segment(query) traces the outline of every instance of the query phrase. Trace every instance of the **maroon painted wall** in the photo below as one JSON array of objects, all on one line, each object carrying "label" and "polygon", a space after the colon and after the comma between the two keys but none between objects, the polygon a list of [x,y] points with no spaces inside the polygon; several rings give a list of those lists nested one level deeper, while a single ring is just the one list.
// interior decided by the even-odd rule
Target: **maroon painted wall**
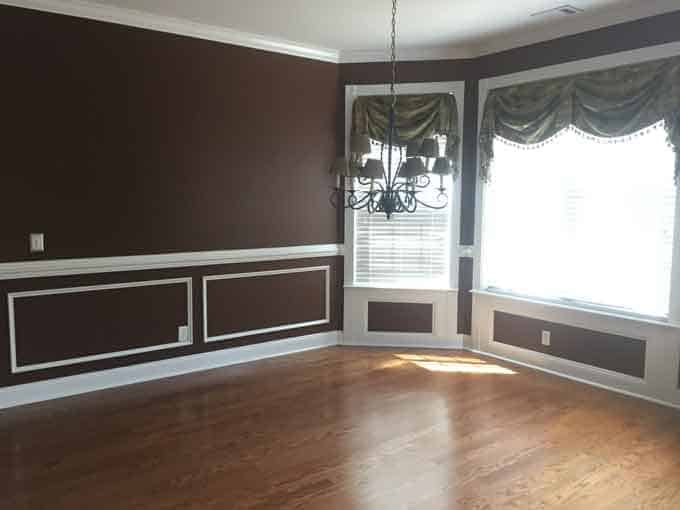
[{"label": "maroon painted wall", "polygon": [[[343,85],[387,82],[390,74],[386,63],[336,65],[163,33],[8,7],[0,7],[0,53],[5,70],[1,84],[5,100],[1,125],[3,185],[0,189],[0,215],[6,219],[0,230],[0,262],[28,260],[27,234],[36,231],[47,234],[47,251],[41,258],[89,257],[341,242],[343,216],[330,206],[328,192],[333,180],[325,170],[343,146]],[[323,259],[7,281],[0,283],[0,309],[7,310],[7,292],[169,278],[192,277],[195,345],[11,376],[8,355],[0,356],[0,386],[3,386],[340,328],[342,311],[342,258]],[[331,265],[331,324],[210,344],[203,344],[201,276],[314,265]],[[463,162],[462,244],[474,243],[474,221],[478,82],[480,78],[680,39],[680,12],[674,13],[470,60],[401,63],[398,78],[405,82],[466,80]],[[103,338],[97,346],[89,345],[87,332],[97,328],[97,311],[80,314],[81,332],[66,340],[65,333],[43,325],[30,331],[30,361],[121,347],[135,347],[167,335],[144,315],[122,314],[120,320],[140,334],[135,338]],[[185,318],[173,306],[178,297],[168,288],[154,291],[155,300],[138,291],[130,304],[175,321],[161,326],[173,328]],[[460,332],[470,333],[472,259],[461,259]],[[74,311],[73,299],[49,300],[47,308],[35,300],[36,314],[55,318]],[[238,291],[223,292],[217,313],[227,313],[240,298]],[[0,346],[8,346],[8,315],[0,313]],[[293,307],[277,320],[298,320],[302,309]],[[318,290],[298,298],[319,307]],[[166,300],[173,313],[157,308]],[[263,326],[274,320],[263,312]],[[295,285],[288,292],[301,292]]]},{"label": "maroon painted wall", "polygon": [[367,331],[372,332],[424,333],[433,333],[433,303],[383,302],[379,302],[369,301],[367,308]]},{"label": "maroon painted wall", "polygon": [[[643,340],[589,330],[551,322],[495,311],[494,316],[494,341],[604,369],[640,378],[645,378],[646,342]],[[551,346],[541,345],[542,331],[549,331],[551,335]]]},{"label": "maroon painted wall", "polygon": [[328,189],[335,183],[327,171],[337,151],[336,125],[339,72],[338,65],[148,30],[9,7],[0,7],[0,60],[3,64],[2,92],[0,217],[4,218],[0,235],[0,262],[36,259],[28,254],[28,233],[45,232],[48,258],[87,257],[335,243],[339,240],[337,213],[329,204]]}]

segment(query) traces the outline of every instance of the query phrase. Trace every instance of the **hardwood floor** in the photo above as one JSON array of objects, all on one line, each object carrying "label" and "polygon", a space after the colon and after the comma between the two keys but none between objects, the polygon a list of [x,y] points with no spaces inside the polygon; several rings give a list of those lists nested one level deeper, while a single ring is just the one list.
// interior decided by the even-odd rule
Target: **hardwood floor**
[{"label": "hardwood floor", "polygon": [[680,412],[463,352],[332,348],[8,410],[0,411],[0,508],[7,509],[309,509],[618,509],[680,509]]}]

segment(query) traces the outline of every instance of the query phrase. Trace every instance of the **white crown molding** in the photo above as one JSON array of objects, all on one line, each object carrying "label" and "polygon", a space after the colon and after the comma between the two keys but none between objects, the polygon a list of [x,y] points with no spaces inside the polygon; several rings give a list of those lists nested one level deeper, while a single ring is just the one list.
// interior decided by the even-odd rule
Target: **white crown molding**
[{"label": "white crown molding", "polygon": [[96,391],[207,370],[300,352],[339,345],[340,331],[330,331],[323,333],[296,337],[217,351],[208,352],[153,362],[134,365],[97,372],[82,374],[20,385],[0,388],[0,409]]},{"label": "white crown molding", "polygon": [[477,45],[473,52],[475,57],[479,57],[548,41],[629,22],[632,22],[657,15],[672,12],[680,9],[677,0],[658,0],[654,2],[641,2],[616,9],[606,10],[592,13],[587,11],[585,13],[566,18],[560,22],[528,27],[524,30],[517,30],[508,34],[500,34]]},{"label": "white crown molding", "polygon": [[195,252],[167,254],[69,259],[0,263],[0,281],[16,279],[128,271],[163,269],[241,263],[342,256],[344,252],[343,244],[327,244],[253,249]]},{"label": "white crown molding", "polygon": [[144,12],[136,10],[94,3],[82,0],[0,0],[0,4],[112,23],[191,37],[289,55],[327,62],[339,63],[339,51],[263,35],[245,32],[218,26],[199,23],[187,20]]},{"label": "white crown molding", "polygon": [[[0,0],[0,4],[108,22],[235,45],[333,63],[360,63],[383,62],[390,60],[388,50],[359,50],[343,51],[248,32],[130,9],[95,3],[85,0]],[[617,9],[574,16],[561,22],[528,27],[492,37],[480,42],[463,45],[453,45],[424,48],[398,48],[398,60],[403,61],[417,61],[463,59],[470,59],[568,36],[678,10],[677,0],[659,0],[652,5],[647,1]]]},{"label": "white crown molding", "polygon": [[[417,48],[409,48],[397,49],[397,59],[402,62],[413,61],[443,60],[464,59],[474,58],[478,55],[470,47],[439,46],[441,47]],[[389,52],[386,48],[385,50],[361,51],[362,50],[348,51],[339,51],[339,63],[361,63],[384,62],[389,61],[390,56]]]}]

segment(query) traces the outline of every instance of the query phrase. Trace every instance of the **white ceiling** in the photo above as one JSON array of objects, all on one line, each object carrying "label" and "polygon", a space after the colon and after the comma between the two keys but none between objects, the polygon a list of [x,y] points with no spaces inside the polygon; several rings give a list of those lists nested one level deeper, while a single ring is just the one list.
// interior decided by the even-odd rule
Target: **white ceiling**
[{"label": "white ceiling", "polygon": [[[398,23],[398,42],[402,59],[419,53],[436,57],[471,57],[648,16],[680,9],[680,0],[399,0]],[[318,48],[339,51],[342,61],[374,60],[383,58],[388,41],[391,0],[88,0],[97,3],[234,30]],[[531,13],[556,7],[565,3],[584,9],[584,13],[571,16],[552,15],[532,18]]]}]

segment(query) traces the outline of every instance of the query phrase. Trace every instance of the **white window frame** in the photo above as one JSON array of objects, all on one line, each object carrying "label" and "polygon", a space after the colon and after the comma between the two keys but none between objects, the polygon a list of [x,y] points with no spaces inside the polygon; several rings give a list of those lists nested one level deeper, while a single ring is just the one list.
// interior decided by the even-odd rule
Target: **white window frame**
[{"label": "white window frame", "polygon": [[[460,140],[460,150],[458,156],[458,167],[461,171],[459,177],[454,181],[453,186],[449,194],[449,200],[452,201],[450,223],[451,227],[450,238],[450,274],[449,281],[443,286],[434,290],[449,290],[456,289],[458,285],[458,269],[461,205],[462,157],[465,81],[455,81],[453,82],[405,83],[397,84],[396,91],[397,95],[449,93],[453,94],[457,103]],[[380,84],[376,85],[346,85],[345,90],[345,154],[349,157],[349,143],[351,131],[352,115],[352,107],[355,99],[360,96],[381,95],[389,95],[389,84]],[[344,219],[344,231],[345,247],[344,266],[345,288],[385,288],[384,286],[366,285],[354,285],[354,237],[355,211],[351,209],[346,209]],[[424,290],[420,286],[417,290]]]},{"label": "white window frame", "polygon": [[[566,308],[601,313],[611,316],[656,323],[680,326],[680,185],[676,191],[676,208],[671,277],[671,293],[668,320],[632,313],[628,313],[612,307],[593,305],[576,301],[558,300],[529,297],[509,292],[501,292],[485,287],[481,264],[482,259],[484,220],[484,204],[485,184],[479,176],[478,165],[475,213],[475,234],[473,292],[512,297],[541,304],[550,304]],[[516,73],[484,79],[479,81],[478,140],[481,129],[484,107],[489,91],[499,88],[531,82],[555,78],[659,59],[680,56],[680,42],[672,43],[623,52]],[[669,179],[673,179],[672,168],[669,172]]]}]

